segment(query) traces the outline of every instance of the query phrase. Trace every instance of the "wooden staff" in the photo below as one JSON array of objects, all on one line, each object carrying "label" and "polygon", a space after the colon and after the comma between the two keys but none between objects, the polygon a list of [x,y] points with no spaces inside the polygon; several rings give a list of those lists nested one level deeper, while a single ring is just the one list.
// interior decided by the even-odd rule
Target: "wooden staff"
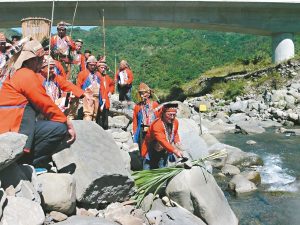
[{"label": "wooden staff", "polygon": [[71,29],[70,33],[70,37],[72,37],[73,26],[74,24],[76,14],[78,5],[78,1],[77,0],[76,4],[73,16]]},{"label": "wooden staff", "polygon": [[103,39],[103,53],[105,58],[106,54],[106,40],[105,36],[106,38],[105,33],[105,22],[104,13],[104,9],[102,9],[102,25]]},{"label": "wooden staff", "polygon": [[[51,50],[51,40],[52,36],[51,31],[53,23],[54,17],[55,1],[56,0],[53,0],[52,5],[51,21],[50,25],[50,29],[49,42],[49,56],[50,58]],[[48,83],[50,76],[50,64],[48,59],[48,64],[47,79],[47,83]]]}]

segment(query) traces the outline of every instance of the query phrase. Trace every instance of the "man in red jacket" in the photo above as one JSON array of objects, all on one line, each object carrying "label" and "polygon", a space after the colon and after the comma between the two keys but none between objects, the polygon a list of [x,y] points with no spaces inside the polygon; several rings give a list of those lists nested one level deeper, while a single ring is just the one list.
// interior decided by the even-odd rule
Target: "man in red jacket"
[{"label": "man in red jacket", "polygon": [[142,147],[142,157],[144,158],[143,165],[144,169],[153,169],[166,167],[168,164],[168,156],[171,154],[175,154],[179,159],[183,156],[181,150],[177,147],[180,141],[178,133],[178,121],[175,117],[177,112],[178,104],[169,103],[164,105],[162,109],[161,118],[156,119],[151,125],[146,134]]},{"label": "man in red jacket", "polygon": [[114,81],[106,74],[107,66],[104,62],[99,62],[98,65],[99,71],[101,76],[100,77],[100,83],[103,85],[100,85],[100,93],[102,97],[102,103],[99,108],[97,122],[103,129],[107,130],[108,128],[108,114],[110,106],[110,97],[114,92]]},{"label": "man in red jacket", "polygon": [[90,56],[87,61],[87,69],[83,71],[80,72],[77,77],[77,81],[76,85],[88,93],[90,93],[93,95],[94,99],[93,103],[86,101],[86,98],[83,99],[83,113],[84,115],[83,120],[96,121],[96,118],[98,110],[99,104],[102,105],[102,100],[106,97],[101,95],[100,90],[100,84],[101,86],[100,77],[101,75],[99,74],[97,66],[97,60],[94,56]]},{"label": "man in red jacket", "polygon": [[115,82],[117,83],[118,87],[119,97],[119,101],[124,101],[126,100],[129,106],[131,103],[131,93],[133,78],[133,73],[129,65],[126,60],[121,60],[119,67],[119,69],[115,75]]},{"label": "man in red jacket", "polygon": [[[52,154],[57,148],[60,143],[69,135],[69,139],[67,143],[71,144],[75,141],[76,135],[72,124],[55,104],[47,94],[37,74],[40,70],[42,65],[44,52],[42,45],[37,41],[33,40],[26,43],[23,48],[13,67],[16,71],[11,77],[7,77],[0,91],[0,117],[4,119],[0,119],[0,133],[11,132],[17,132],[27,135],[28,137],[24,150],[26,157],[31,159],[30,163],[37,166],[45,160],[49,160]],[[47,120],[39,121],[36,122],[36,116],[39,112],[43,114]]]}]

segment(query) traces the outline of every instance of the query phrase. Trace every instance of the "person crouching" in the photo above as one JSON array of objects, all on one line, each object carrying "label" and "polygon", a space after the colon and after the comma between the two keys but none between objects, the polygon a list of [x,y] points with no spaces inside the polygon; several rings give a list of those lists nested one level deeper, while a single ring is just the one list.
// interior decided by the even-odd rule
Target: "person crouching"
[{"label": "person crouching", "polygon": [[142,146],[142,150],[141,154],[143,158],[143,168],[146,170],[159,168],[163,168],[168,166],[168,159],[170,155],[175,154],[179,159],[183,156],[181,150],[175,145],[178,145],[180,141],[178,133],[178,121],[176,118],[178,104],[172,103],[167,103],[162,107],[161,117],[157,119],[153,122],[148,130],[146,135]]}]

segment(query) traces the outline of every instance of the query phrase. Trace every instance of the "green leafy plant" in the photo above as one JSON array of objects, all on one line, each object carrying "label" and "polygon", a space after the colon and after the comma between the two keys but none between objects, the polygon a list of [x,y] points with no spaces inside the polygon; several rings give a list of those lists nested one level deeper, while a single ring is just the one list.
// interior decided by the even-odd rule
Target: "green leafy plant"
[{"label": "green leafy plant", "polygon": [[[164,184],[168,183],[171,179],[184,170],[184,167],[180,167],[172,166],[174,167],[169,167],[157,169],[149,170],[135,171],[132,175],[135,181],[135,184],[137,188],[137,192],[133,197],[137,202],[137,207],[139,207],[145,197],[150,193],[154,193],[154,196],[160,191]],[[222,158],[227,156],[226,150],[222,150],[211,154],[201,159],[192,161],[192,166],[199,166],[205,168],[204,162],[208,160],[212,160]]]}]

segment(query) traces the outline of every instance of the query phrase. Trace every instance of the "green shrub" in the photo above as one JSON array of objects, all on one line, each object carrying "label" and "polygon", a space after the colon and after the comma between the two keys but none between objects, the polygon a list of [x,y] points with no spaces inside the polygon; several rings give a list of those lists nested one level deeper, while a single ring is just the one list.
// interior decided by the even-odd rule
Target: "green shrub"
[{"label": "green shrub", "polygon": [[244,94],[244,90],[245,84],[243,81],[244,80],[238,80],[236,81],[232,81],[215,84],[213,87],[213,94],[215,98],[222,98],[226,100],[232,100],[236,97]]}]

